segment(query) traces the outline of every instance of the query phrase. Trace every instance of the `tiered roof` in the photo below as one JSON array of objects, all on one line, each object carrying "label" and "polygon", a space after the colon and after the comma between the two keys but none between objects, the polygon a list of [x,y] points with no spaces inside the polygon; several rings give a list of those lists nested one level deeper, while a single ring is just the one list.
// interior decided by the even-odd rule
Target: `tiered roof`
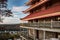
[{"label": "tiered roof", "polygon": [[26,4],[26,5],[30,5],[33,0],[29,0]]},{"label": "tiered roof", "polygon": [[[49,17],[56,16],[60,15],[60,3],[56,4],[55,4],[49,8],[45,10],[39,11],[36,13],[37,12],[33,13],[29,13],[31,14],[22,19],[23,20],[29,20],[41,18]],[[37,3],[39,4],[36,4],[33,6],[24,11],[26,13],[40,5],[41,5],[49,1],[50,0],[44,0],[40,2]],[[57,13],[56,14],[56,12],[57,12]]]},{"label": "tiered roof", "polygon": [[25,20],[30,20],[39,18],[43,18],[48,17],[60,15],[60,13],[54,13],[56,12],[60,12],[60,6],[55,6],[57,7],[52,7],[46,10],[41,11],[37,13],[33,13],[32,15],[32,13],[24,18],[22,19]]},{"label": "tiered roof", "polygon": [[[37,4],[36,4],[33,6],[25,10],[24,13],[26,13],[30,11],[32,9],[48,1],[49,0],[43,0],[45,1],[41,1]],[[29,2],[28,1],[28,3],[29,3]]]}]

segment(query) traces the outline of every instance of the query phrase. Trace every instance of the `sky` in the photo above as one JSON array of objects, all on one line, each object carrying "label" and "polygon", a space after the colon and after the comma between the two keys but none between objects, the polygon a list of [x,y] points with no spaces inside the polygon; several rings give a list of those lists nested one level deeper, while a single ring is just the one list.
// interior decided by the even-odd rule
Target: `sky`
[{"label": "sky", "polygon": [[8,1],[7,5],[8,4],[7,8],[11,10],[13,13],[14,17],[3,17],[5,16],[1,17],[4,19],[3,22],[4,23],[9,24],[16,23],[20,23],[24,22],[19,19],[22,18],[28,15],[29,14],[23,14],[25,13],[21,12],[25,10],[29,7],[25,6],[25,3],[29,0],[8,0]]},{"label": "sky", "polygon": [[25,13],[21,12],[25,10],[29,7],[25,6],[25,3],[29,0],[8,0],[8,4],[7,2],[8,6],[8,8],[9,10],[10,8],[13,13],[14,17],[21,18],[22,18],[28,15],[29,14],[23,14]]}]

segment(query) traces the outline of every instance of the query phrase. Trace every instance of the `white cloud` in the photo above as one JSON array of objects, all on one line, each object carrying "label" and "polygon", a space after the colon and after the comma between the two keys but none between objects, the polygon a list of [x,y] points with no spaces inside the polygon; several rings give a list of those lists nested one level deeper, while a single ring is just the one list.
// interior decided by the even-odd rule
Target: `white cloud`
[{"label": "white cloud", "polygon": [[15,17],[2,17],[4,18],[3,23],[4,24],[16,24],[20,23],[20,19]]},{"label": "white cloud", "polygon": [[17,7],[19,6],[14,6],[12,9],[13,12],[21,12],[27,9],[29,7],[25,6],[21,6]]},{"label": "white cloud", "polygon": [[25,6],[18,6],[20,7],[14,6],[12,9],[12,10],[14,17],[2,17],[4,18],[3,23],[4,24],[14,24],[22,22],[24,22],[19,19],[20,18],[21,18],[25,16],[27,16],[21,12],[25,10],[29,7]]},{"label": "white cloud", "polygon": [[14,13],[14,17],[17,18],[19,18],[17,14],[16,16]]},{"label": "white cloud", "polygon": [[27,23],[29,21],[25,21],[18,19],[20,18],[14,17],[3,17],[5,16],[1,17],[4,18],[3,21],[3,23],[0,23],[1,24],[18,24],[23,23]]},{"label": "white cloud", "polygon": [[22,10],[23,12],[25,10],[29,7],[25,6],[13,6],[12,10],[14,17],[18,18],[22,18],[26,16],[27,15],[29,14],[23,14]]}]

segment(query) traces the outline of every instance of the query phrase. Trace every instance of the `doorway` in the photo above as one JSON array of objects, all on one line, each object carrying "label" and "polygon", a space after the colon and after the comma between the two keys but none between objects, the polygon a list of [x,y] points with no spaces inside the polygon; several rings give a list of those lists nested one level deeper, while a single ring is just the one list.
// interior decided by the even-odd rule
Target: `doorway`
[{"label": "doorway", "polygon": [[36,30],[36,38],[39,39],[39,30]]}]

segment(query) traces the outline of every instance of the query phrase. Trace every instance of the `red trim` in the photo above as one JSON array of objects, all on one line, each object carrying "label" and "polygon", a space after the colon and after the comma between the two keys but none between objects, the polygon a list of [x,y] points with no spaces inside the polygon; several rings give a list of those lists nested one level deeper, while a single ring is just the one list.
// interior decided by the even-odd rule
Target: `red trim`
[{"label": "red trim", "polygon": [[[25,19],[34,18],[32,17],[42,16],[46,14],[50,14],[56,12],[60,12],[60,4],[59,6],[55,6],[45,10],[41,11],[37,13],[33,13],[32,15],[32,13],[24,18],[23,17],[23,21]],[[53,14],[53,16],[54,16],[54,15]]]},{"label": "red trim", "polygon": [[24,11],[24,13],[26,13],[30,10],[44,3],[48,1],[49,0],[45,0],[41,2],[40,2],[37,4],[36,4],[33,6]]}]

